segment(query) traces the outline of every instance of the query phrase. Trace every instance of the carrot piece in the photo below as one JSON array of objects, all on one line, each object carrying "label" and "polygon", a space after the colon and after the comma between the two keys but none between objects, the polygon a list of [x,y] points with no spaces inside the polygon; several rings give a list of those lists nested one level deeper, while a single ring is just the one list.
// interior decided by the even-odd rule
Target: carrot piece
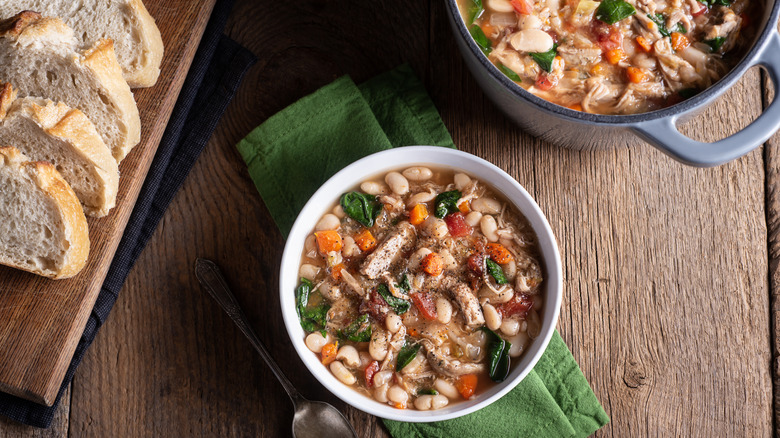
[{"label": "carrot piece", "polygon": [[341,277],[342,276],[342,272],[346,267],[344,263],[340,263],[333,267],[331,271],[331,275],[333,279],[338,281]]},{"label": "carrot piece", "polygon": [[484,34],[489,37],[494,34],[496,30],[495,26],[491,25],[489,22],[485,22],[480,26]]},{"label": "carrot piece", "polygon": [[637,36],[635,40],[638,45],[646,52],[650,52],[652,49],[652,45],[642,36]]},{"label": "carrot piece", "polygon": [[342,239],[338,232],[334,230],[329,230],[325,231],[319,231],[314,233],[320,253],[322,254],[326,254],[332,251],[340,251],[343,244]]},{"label": "carrot piece", "polygon": [[583,108],[581,104],[575,104],[570,106],[567,108],[577,111],[583,111]]},{"label": "carrot piece", "polygon": [[640,83],[648,81],[648,75],[643,71],[639,68],[633,67],[629,67],[625,70],[630,81],[634,83]]},{"label": "carrot piece", "polygon": [[514,9],[518,14],[525,15],[531,15],[533,12],[533,8],[529,5],[527,1],[523,0],[511,0],[510,2]]},{"label": "carrot piece", "polygon": [[473,395],[477,385],[478,379],[477,375],[473,374],[468,374],[460,377],[456,383],[456,387],[458,391],[464,399],[469,399]]},{"label": "carrot piece", "polygon": [[671,37],[671,45],[675,51],[681,51],[690,46],[690,42],[688,38],[684,34],[677,32],[672,32]]},{"label": "carrot piece", "polygon": [[364,229],[362,232],[357,235],[354,239],[358,246],[362,251],[367,251],[373,249],[377,243],[376,239],[373,235],[368,229]]},{"label": "carrot piece", "polygon": [[609,63],[614,64],[618,63],[625,58],[625,54],[623,50],[619,48],[615,49],[609,50],[605,53],[607,59]]},{"label": "carrot piece", "polygon": [[418,204],[413,207],[410,213],[410,223],[413,225],[419,225],[427,219],[429,215],[425,204]]},{"label": "carrot piece", "polygon": [[444,270],[443,259],[438,253],[433,252],[429,254],[422,260],[421,265],[424,271],[428,274],[432,276],[437,276],[441,274]]},{"label": "carrot piece", "polygon": [[470,208],[469,203],[466,201],[465,201],[458,205],[458,207],[459,211],[465,214],[469,213],[471,211]]},{"label": "carrot piece", "polygon": [[393,405],[394,408],[399,409],[406,409],[406,405],[403,403],[394,402]]},{"label": "carrot piece", "polygon": [[498,264],[506,264],[512,262],[514,258],[510,251],[503,245],[499,243],[489,243],[487,246],[487,252],[490,257]]},{"label": "carrot piece", "polygon": [[337,342],[332,342],[334,343],[329,343],[324,346],[323,347],[321,352],[322,362],[326,366],[333,362],[336,358],[337,353],[338,349]]},{"label": "carrot piece", "polygon": [[590,71],[591,75],[602,75],[604,72],[604,66],[600,63],[593,66]]},{"label": "carrot piece", "polygon": [[419,331],[417,329],[413,328],[409,328],[408,331],[409,336],[414,337],[419,337],[420,335]]}]

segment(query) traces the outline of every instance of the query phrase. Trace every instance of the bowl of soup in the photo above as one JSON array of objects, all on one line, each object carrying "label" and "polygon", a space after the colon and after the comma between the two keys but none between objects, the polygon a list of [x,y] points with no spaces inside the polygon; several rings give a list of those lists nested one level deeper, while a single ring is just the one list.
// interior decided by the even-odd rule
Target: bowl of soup
[{"label": "bowl of soup", "polygon": [[379,152],[353,163],[329,179],[304,206],[288,237],[282,261],[280,279],[282,313],[292,343],[307,368],[331,392],[357,409],[388,419],[417,422],[439,421],[468,414],[492,403],[512,389],[528,374],[543,352],[553,334],[560,309],[562,282],[560,255],[551,228],[535,201],[513,178],[489,162],[463,152],[440,147],[414,146]]},{"label": "bowl of soup", "polygon": [[530,133],[561,146],[586,150],[636,145],[647,142],[682,162],[698,166],[718,165],[747,153],[768,139],[780,126],[780,105],[775,101],[748,127],[725,139],[712,143],[697,142],[679,133],[675,125],[698,114],[731,86],[752,66],[761,65],[776,84],[780,69],[780,37],[776,28],[780,6],[768,0],[639,1],[629,0],[448,0],[446,6],[456,41],[468,67],[489,98],[511,119]]}]

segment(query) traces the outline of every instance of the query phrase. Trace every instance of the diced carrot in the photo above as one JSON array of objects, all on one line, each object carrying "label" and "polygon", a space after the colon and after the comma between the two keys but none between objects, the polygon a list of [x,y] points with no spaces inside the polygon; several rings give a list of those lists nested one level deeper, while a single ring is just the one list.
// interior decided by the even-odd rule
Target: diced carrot
[{"label": "diced carrot", "polygon": [[642,36],[637,36],[635,40],[638,45],[646,52],[650,52],[652,49],[652,45]]},{"label": "diced carrot", "polygon": [[480,26],[484,34],[489,37],[495,33],[496,29],[493,25],[486,21]]},{"label": "diced carrot", "polygon": [[581,104],[575,104],[570,106],[567,108],[577,111],[583,111],[583,108]]},{"label": "diced carrot", "polygon": [[394,402],[393,405],[394,408],[399,409],[406,409],[406,405],[404,403]]},{"label": "diced carrot", "polygon": [[487,252],[490,257],[498,264],[506,264],[512,262],[514,258],[510,251],[503,245],[499,243],[489,243],[487,246]]},{"label": "diced carrot", "polygon": [[598,63],[591,68],[590,73],[595,76],[598,75],[602,75],[604,72],[604,66],[600,63]]},{"label": "diced carrot", "polygon": [[464,399],[469,399],[473,395],[477,385],[478,379],[477,375],[473,374],[468,374],[460,377],[456,383],[456,387],[458,391]]},{"label": "diced carrot", "polygon": [[642,69],[634,67],[629,67],[625,70],[630,81],[634,83],[640,83],[648,81],[648,76]]},{"label": "diced carrot", "polygon": [[419,331],[417,329],[413,328],[409,328],[408,331],[409,336],[414,337],[419,337],[420,335]]},{"label": "diced carrot", "polygon": [[416,204],[412,209],[410,213],[410,223],[413,225],[419,225],[427,219],[429,215],[425,204]]},{"label": "diced carrot", "polygon": [[324,346],[323,347],[321,352],[322,362],[326,366],[333,362],[336,358],[338,347],[337,342],[332,342],[334,343],[329,343]]},{"label": "diced carrot", "polygon": [[377,243],[376,239],[370,231],[369,229],[365,229],[357,235],[354,239],[359,248],[363,251],[367,251],[373,249]]},{"label": "diced carrot", "polygon": [[530,15],[533,13],[533,9],[526,0],[511,0],[511,4],[516,12],[523,15]]},{"label": "diced carrot", "polygon": [[319,231],[314,233],[320,253],[322,254],[326,254],[332,251],[340,251],[342,247],[343,242],[341,237],[337,231],[333,230],[328,230],[326,231]]},{"label": "diced carrot", "polygon": [[443,272],[444,268],[443,259],[438,253],[432,252],[425,257],[422,261],[421,264],[423,271],[432,276],[438,276]]},{"label": "diced carrot", "polygon": [[672,46],[675,51],[681,51],[690,46],[690,42],[688,38],[683,34],[679,32],[671,32],[671,42]]},{"label": "diced carrot", "polygon": [[465,201],[458,205],[458,207],[459,211],[465,214],[469,213],[471,210],[468,202]]},{"label": "diced carrot", "polygon": [[608,62],[612,64],[617,64],[625,58],[625,54],[623,50],[619,48],[616,49],[608,50],[605,54]]},{"label": "diced carrot", "polygon": [[342,271],[347,267],[342,263],[340,263],[333,267],[331,271],[331,275],[334,280],[339,280],[342,275]]}]

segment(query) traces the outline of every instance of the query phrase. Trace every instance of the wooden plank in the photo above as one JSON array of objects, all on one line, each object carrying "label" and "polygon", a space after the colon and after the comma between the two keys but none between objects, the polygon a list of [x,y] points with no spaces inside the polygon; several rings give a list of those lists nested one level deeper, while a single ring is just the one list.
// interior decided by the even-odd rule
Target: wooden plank
[{"label": "wooden plank", "polygon": [[0,438],[56,438],[67,437],[69,432],[70,400],[71,388],[70,385],[64,394],[59,407],[55,415],[51,425],[48,429],[41,429],[30,427],[0,416]]},{"label": "wooden plank", "polygon": [[105,218],[89,220],[91,247],[88,264],[80,274],[69,280],[52,281],[8,268],[0,268],[0,356],[4,357],[0,365],[0,390],[47,405],[53,403],[131,212],[173,107],[215,0],[182,3],[171,0],[145,2],[161,31],[166,49],[159,82],[153,88],[134,90],[141,116],[142,128],[142,141],[120,165],[121,178],[116,208]]}]

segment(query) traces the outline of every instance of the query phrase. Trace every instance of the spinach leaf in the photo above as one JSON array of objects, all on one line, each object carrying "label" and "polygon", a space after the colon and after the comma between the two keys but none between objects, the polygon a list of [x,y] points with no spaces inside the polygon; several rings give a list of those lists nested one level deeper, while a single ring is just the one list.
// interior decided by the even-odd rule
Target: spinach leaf
[{"label": "spinach leaf", "polygon": [[635,14],[636,12],[635,8],[630,4],[623,0],[602,0],[599,5],[596,11],[595,18],[603,22],[611,25],[626,18]]},{"label": "spinach leaf", "polygon": [[349,340],[355,342],[367,342],[371,340],[372,328],[368,318],[368,314],[363,314],[356,319],[346,328],[337,332],[337,336],[340,338]]},{"label": "spinach leaf", "polygon": [[498,64],[498,68],[510,79],[513,81],[518,82],[522,82],[522,78],[514,72],[514,71],[502,64]]},{"label": "spinach leaf", "polygon": [[485,10],[481,0],[472,0],[472,5],[469,11],[469,24],[473,24],[475,20],[481,17]]},{"label": "spinach leaf", "polygon": [[376,289],[379,294],[396,313],[396,314],[400,315],[404,313],[409,310],[411,304],[410,302],[397,297],[393,296],[386,285],[380,284]]},{"label": "spinach leaf", "polygon": [[686,29],[681,23],[677,23],[677,25],[671,31],[666,28],[666,19],[663,14],[659,13],[654,15],[650,14],[647,14],[647,17],[657,25],[660,34],[665,37],[669,37],[672,32],[687,33]]},{"label": "spinach leaf", "polygon": [[444,192],[438,195],[435,199],[435,211],[434,213],[437,218],[443,218],[449,214],[458,211],[457,201],[461,198],[461,192],[457,190],[451,190],[453,191]]},{"label": "spinach leaf", "polygon": [[503,271],[499,264],[489,258],[485,258],[488,273],[494,278],[497,284],[504,284],[509,283],[505,276]]},{"label": "spinach leaf", "polygon": [[340,204],[347,215],[358,222],[367,227],[373,226],[374,220],[378,217],[382,210],[382,204],[378,201],[376,196],[366,194],[359,192],[349,192],[342,195],[340,199]]},{"label": "spinach leaf", "polygon": [[469,30],[472,37],[477,44],[485,55],[489,55],[492,50],[492,46],[490,41],[478,25],[472,25]]},{"label": "spinach leaf", "polygon": [[687,99],[692,97],[698,94],[699,90],[695,88],[687,88],[685,89],[679,90],[678,93],[683,99]]},{"label": "spinach leaf", "polygon": [[417,354],[421,347],[421,344],[409,345],[408,341],[401,349],[398,354],[396,366],[396,372],[399,372],[413,360]]},{"label": "spinach leaf", "polygon": [[296,309],[300,319],[303,314],[308,304],[309,296],[313,288],[313,283],[309,280],[305,278],[301,278],[301,283],[296,290]]},{"label": "spinach leaf", "polygon": [[408,275],[404,273],[400,282],[400,283],[396,284],[396,287],[404,292],[408,293],[411,289],[411,287]]},{"label": "spinach leaf", "polygon": [[313,308],[308,308],[308,300],[313,288],[312,282],[305,278],[301,278],[301,283],[296,290],[296,308],[302,328],[308,332],[320,331],[324,336],[326,335],[325,328],[327,324],[327,314],[330,306],[324,304]]},{"label": "spinach leaf", "polygon": [[719,51],[723,44],[725,43],[726,39],[725,37],[718,37],[708,40],[706,40],[703,42],[710,46],[712,52],[716,52]]},{"label": "spinach leaf", "polygon": [[424,388],[419,390],[418,389],[417,395],[438,395],[439,393],[435,389],[431,388]]},{"label": "spinach leaf", "polygon": [[482,329],[488,336],[487,343],[487,350],[489,362],[489,375],[491,379],[496,382],[501,382],[508,378],[510,362],[509,351],[511,347],[511,343],[503,339],[493,331],[483,326]]},{"label": "spinach leaf", "polygon": [[549,73],[552,69],[553,62],[557,54],[557,49],[558,45],[554,44],[552,48],[549,51],[541,53],[529,53],[529,54],[543,70]]}]

